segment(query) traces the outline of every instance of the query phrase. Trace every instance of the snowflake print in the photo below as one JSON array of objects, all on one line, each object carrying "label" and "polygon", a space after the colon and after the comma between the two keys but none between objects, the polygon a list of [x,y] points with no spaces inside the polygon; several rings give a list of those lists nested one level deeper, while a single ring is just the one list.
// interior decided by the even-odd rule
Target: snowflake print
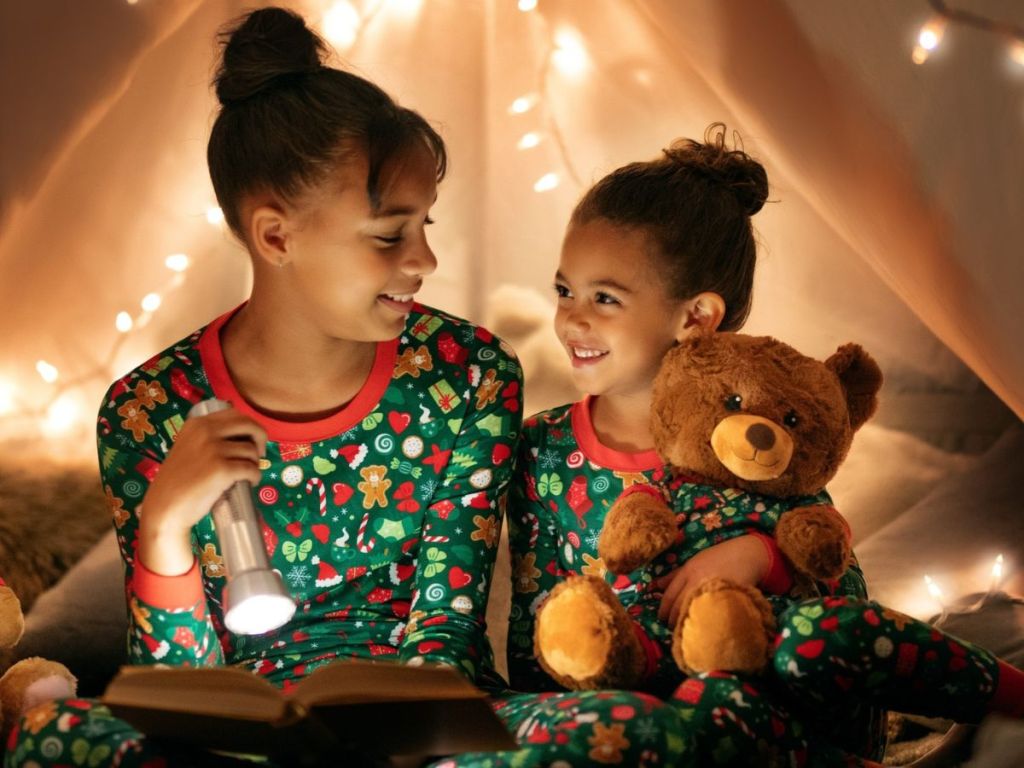
[{"label": "snowflake print", "polygon": [[438,487],[438,482],[434,479],[429,479],[421,484],[421,499],[426,500],[431,499]]},{"label": "snowflake print", "polygon": [[299,565],[295,565],[285,574],[285,578],[289,584],[294,589],[304,589],[308,584],[312,576],[311,572],[304,567]]},{"label": "snowflake print", "polygon": [[654,741],[658,739],[661,732],[659,728],[652,717],[638,718],[635,724],[635,733],[641,741],[646,742]]},{"label": "snowflake print", "polygon": [[559,454],[550,448],[539,454],[537,458],[538,462],[543,469],[553,469],[557,467],[559,463]]},{"label": "snowflake print", "polygon": [[596,529],[591,529],[585,536],[585,542],[592,552],[597,549],[600,536],[600,531]]}]

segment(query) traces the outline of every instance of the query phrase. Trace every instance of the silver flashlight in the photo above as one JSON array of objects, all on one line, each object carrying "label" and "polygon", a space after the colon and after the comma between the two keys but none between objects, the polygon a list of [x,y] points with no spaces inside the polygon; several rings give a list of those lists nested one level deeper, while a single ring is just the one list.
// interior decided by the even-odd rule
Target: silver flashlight
[{"label": "silver flashlight", "polygon": [[[224,590],[224,624],[234,634],[254,635],[266,633],[283,625],[291,619],[296,609],[295,602],[284,587],[279,574],[271,569],[261,534],[258,515],[254,507],[252,487],[248,481],[237,481],[215,502],[211,510],[227,575],[227,584]],[[189,411],[188,418],[199,417],[230,408],[230,403],[213,398],[196,403]]]}]

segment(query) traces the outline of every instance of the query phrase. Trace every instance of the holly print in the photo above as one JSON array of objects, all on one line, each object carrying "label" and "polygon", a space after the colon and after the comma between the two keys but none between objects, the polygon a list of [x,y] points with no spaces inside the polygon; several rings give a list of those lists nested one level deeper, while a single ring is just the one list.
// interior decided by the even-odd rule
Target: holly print
[{"label": "holly print", "polygon": [[[379,344],[373,371],[352,405],[320,422],[296,425],[265,419],[248,408],[231,383],[219,344],[219,333],[231,312],[174,345],[113,384],[104,399],[97,430],[103,479],[125,563],[130,609],[130,656],[135,663],[242,664],[280,686],[333,659],[358,657],[418,659],[452,665],[474,680],[492,662],[484,633],[483,615],[503,509],[498,503],[511,475],[513,449],[520,425],[520,369],[510,349],[491,334],[436,310],[418,305],[400,338]],[[193,529],[195,572],[169,581],[146,572],[135,561],[139,505],[192,404],[213,395],[225,399],[263,423],[270,436],[260,482],[254,485],[254,502],[262,517],[261,537],[269,557],[298,604],[297,616],[285,628],[259,637],[233,638],[223,626],[223,593],[227,573],[211,516],[204,517]]]}]

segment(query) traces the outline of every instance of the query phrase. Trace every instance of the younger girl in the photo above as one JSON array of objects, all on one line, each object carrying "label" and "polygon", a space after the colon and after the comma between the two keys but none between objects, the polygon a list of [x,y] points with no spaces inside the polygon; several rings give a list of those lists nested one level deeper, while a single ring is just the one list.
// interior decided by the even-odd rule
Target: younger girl
[{"label": "younger girl", "polygon": [[[690,590],[708,576],[722,576],[771,591],[784,590],[789,577],[771,539],[742,534],[742,528],[714,531],[707,548],[653,586],[644,569],[616,578],[608,573],[597,553],[597,542],[608,506],[631,484],[658,478],[664,471],[650,435],[649,413],[653,380],[665,352],[689,334],[740,329],[749,311],[756,252],[749,219],[767,199],[767,177],[760,163],[724,145],[724,126],[713,126],[704,142],[678,141],[658,159],[624,166],[597,183],[578,204],[568,228],[555,281],[558,303],[554,329],[571,359],[574,382],[586,395],[582,401],[544,412],[526,420],[509,507],[514,586],[508,648],[511,684],[522,691],[558,689],[533,657],[536,612],[556,584],[573,573],[604,577],[628,607],[662,591],[661,615],[666,621],[664,637],[641,637],[649,651],[648,685],[672,691],[686,762],[745,765],[783,756],[794,764],[839,764],[854,753],[879,759],[883,741],[876,704],[975,721],[991,709],[1021,712],[1022,675],[985,652],[951,639],[920,623],[868,602],[858,566],[851,567],[833,596],[792,607],[780,620],[784,640],[775,653],[775,674],[759,680],[715,672],[683,681],[665,647],[669,628]],[[794,629],[800,621],[823,646],[812,659],[796,644],[810,638]]]}]

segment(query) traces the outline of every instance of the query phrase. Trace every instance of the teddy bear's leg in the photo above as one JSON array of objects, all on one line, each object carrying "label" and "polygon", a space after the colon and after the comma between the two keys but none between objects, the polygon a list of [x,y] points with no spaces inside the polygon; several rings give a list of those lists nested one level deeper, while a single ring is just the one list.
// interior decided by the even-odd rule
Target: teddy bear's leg
[{"label": "teddy bear's leg", "polygon": [[540,664],[558,683],[571,690],[610,688],[630,688],[639,684],[646,668],[646,657],[633,623],[610,586],[604,580],[594,577],[572,576],[556,586],[538,611],[535,632],[535,653]]},{"label": "teddy bear's leg", "polygon": [[771,653],[775,628],[774,614],[769,603],[758,590],[723,579],[713,578],[705,581],[694,591],[682,611],[672,635],[672,651],[675,661],[683,671],[689,674],[718,670],[753,673],[760,672],[766,665]]},{"label": "teddy bear's leg", "polygon": [[598,544],[598,553],[610,571],[617,574],[626,574],[647,563],[674,543],[678,535],[678,528],[674,514],[667,504],[654,493],[635,492],[618,499],[606,514]]},{"label": "teddy bear's leg", "polygon": [[5,735],[27,710],[47,701],[75,696],[78,681],[63,664],[37,657],[30,657],[17,662],[0,678],[0,730]]},{"label": "teddy bear's leg", "polygon": [[780,518],[774,533],[779,549],[798,571],[816,580],[829,580],[839,578],[847,568],[851,554],[850,534],[848,526],[836,510],[822,505],[795,508],[786,512]]}]

